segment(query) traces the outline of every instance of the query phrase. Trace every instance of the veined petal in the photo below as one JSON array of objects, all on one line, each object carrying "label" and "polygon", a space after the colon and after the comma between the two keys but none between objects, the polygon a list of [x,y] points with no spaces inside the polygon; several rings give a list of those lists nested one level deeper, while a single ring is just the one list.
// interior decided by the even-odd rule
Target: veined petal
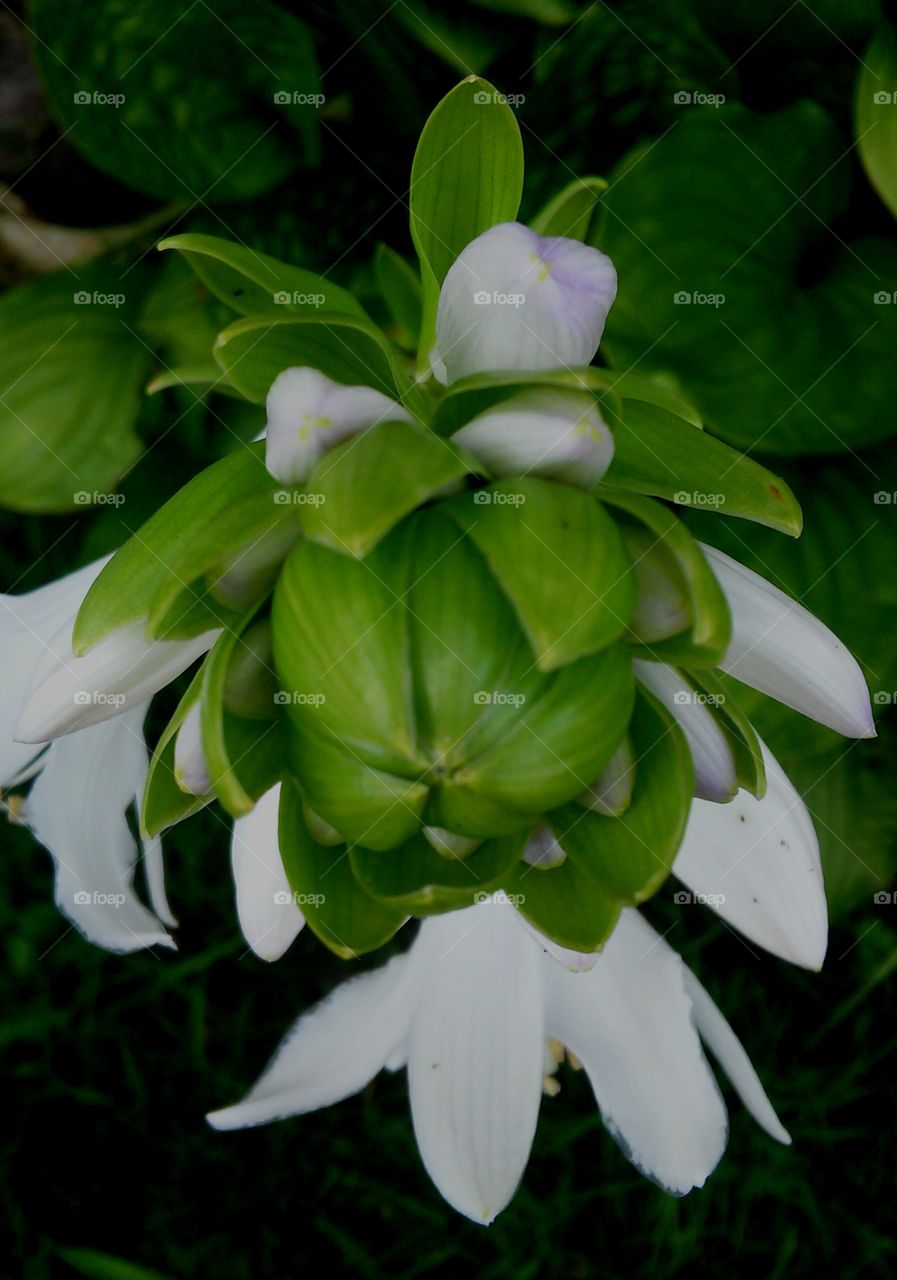
[{"label": "veined petal", "polygon": [[728,602],[732,616],[732,640],[720,668],[752,687],[844,735],[857,738],[876,736],[867,686],[858,663],[830,629],[796,601],[758,575],[717,549],[701,544]]},{"label": "veined petal", "polygon": [[702,1040],[728,1077],[744,1105],[757,1123],[772,1138],[786,1145],[791,1143],[790,1136],[781,1124],[745,1049],[718,1007],[693,973],[685,967],[683,974],[686,991],[692,1003],[694,1020]]},{"label": "veined petal", "polygon": [[321,454],[345,439],[382,421],[414,421],[405,409],[382,393],[365,386],[343,386],[315,369],[298,366],[281,372],[270,388],[267,399],[267,430],[266,465],[269,472],[283,484],[304,484]]},{"label": "veined petal", "polygon": [[633,909],[623,913],[596,966],[587,973],[571,974],[545,959],[546,1033],[568,1047],[584,1065],[606,1125],[636,1167],[669,1191],[678,1195],[702,1185],[721,1157],[727,1140],[727,1114],[716,1083],[704,1056],[692,1019],[692,1006],[684,986],[682,961]]},{"label": "veined petal", "polygon": [[104,557],[79,570],[35,590],[19,595],[0,595],[0,651],[3,655],[3,678],[0,682],[0,786],[6,786],[25,772],[36,754],[34,745],[14,741],[14,729],[34,670],[46,646],[62,626],[73,619],[88,589],[110,557]]},{"label": "veined petal", "polygon": [[600,483],[613,458],[614,442],[610,430],[602,419],[594,397],[584,392],[560,390],[532,389],[512,397],[471,421],[452,436],[453,443],[467,450],[487,466],[494,477],[535,475],[550,477],[591,491]]},{"label": "veined petal", "polygon": [[409,956],[397,956],[379,969],[351,978],[299,1019],[287,1035],[260,1079],[241,1102],[206,1116],[213,1128],[227,1131],[306,1113],[335,1103],[361,1090],[399,1049],[407,1034],[415,988],[415,979]]},{"label": "veined petal", "polygon": [[674,716],[686,737],[695,767],[695,796],[721,804],[730,801],[738,790],[735,759],[729,742],[713,713],[687,681],[673,668],[661,663],[635,660],[633,666],[637,678]]},{"label": "veined petal", "polygon": [[672,870],[684,885],[746,937],[781,958],[813,970],[821,968],[827,944],[827,911],[818,843],[809,811],[765,743],[763,749],[767,781],[766,795],[758,800],[743,790],[727,807],[696,801],[692,806],[684,839]]},{"label": "veined petal", "polygon": [[588,366],[598,348],[608,313],[616,296],[617,276],[611,260],[599,251],[574,240],[559,237],[543,238],[519,223],[503,223],[486,230],[464,249],[448,272],[442,286],[437,313],[437,353],[451,382],[471,374],[501,370],[544,370]]},{"label": "veined petal", "polygon": [[219,633],[216,629],[186,640],[147,640],[142,621],[122,626],[97,643],[85,654],[76,658],[71,645],[72,625],[70,621],[53,637],[35,671],[29,692],[16,727],[16,738],[29,743],[44,742],[106,720],[147,701],[211,647]]},{"label": "veined petal", "polygon": [[244,938],[255,954],[267,961],[277,960],[285,953],[305,923],[286,876],[278,845],[278,815],[281,785],[278,783],[264,794],[249,813],[235,820],[232,835],[231,852],[238,918]]},{"label": "veined petal", "polygon": [[426,969],[408,1037],[408,1070],[412,1113],[418,1145],[428,1173],[445,1199],[459,1211],[478,1223],[490,1223],[512,1197],[525,1167],[535,1130],[541,1094],[544,1048],[539,953],[514,920],[515,911],[505,902],[491,900],[476,906],[425,920],[412,957],[419,962],[426,953]]},{"label": "veined petal", "polygon": [[201,720],[201,704],[198,700],[190,709],[184,719],[176,735],[174,753],[174,777],[179,788],[189,794],[199,797],[209,794],[213,788],[202,745]]},{"label": "veined petal", "polygon": [[113,951],[129,952],[156,944],[175,946],[157,918],[136,897],[132,883],[139,850],[127,822],[127,811],[144,784],[148,761],[142,731],[145,705],[106,724],[93,726],[53,744],[47,753],[46,764],[26,800],[25,818],[36,837],[51,852],[56,872],[54,895],[58,908],[91,942]]}]

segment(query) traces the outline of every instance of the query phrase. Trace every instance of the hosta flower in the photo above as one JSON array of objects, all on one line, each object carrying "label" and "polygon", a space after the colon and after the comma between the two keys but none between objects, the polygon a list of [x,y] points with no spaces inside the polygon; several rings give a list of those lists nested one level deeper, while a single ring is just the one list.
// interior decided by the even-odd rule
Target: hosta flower
[{"label": "hosta flower", "polygon": [[556,1069],[555,1044],[567,1049],[584,1066],[607,1128],[636,1167],[667,1190],[680,1195],[702,1185],[722,1155],[727,1141],[727,1112],[701,1043],[713,1054],[758,1124],[781,1143],[789,1141],[740,1043],[707,992],[665,941],[634,911],[626,911],[596,965],[586,972],[571,972],[546,955],[519,926],[512,907],[498,899],[424,922],[410,951],[377,970],[350,980],[297,1022],[262,1077],[242,1102],[208,1116],[214,1128],[230,1130],[313,1111],[359,1091],[382,1069],[406,1068],[415,1135],[427,1171],[448,1203],[476,1222],[489,1223],[508,1204],[523,1173],[535,1133],[546,1068]]}]

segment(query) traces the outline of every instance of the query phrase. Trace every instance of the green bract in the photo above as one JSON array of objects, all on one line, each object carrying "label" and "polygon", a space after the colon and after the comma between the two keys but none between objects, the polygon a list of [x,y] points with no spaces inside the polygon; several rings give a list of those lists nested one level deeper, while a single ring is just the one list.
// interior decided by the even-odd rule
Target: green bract
[{"label": "green bract", "polygon": [[[234,314],[214,344],[214,361],[171,375],[199,382],[221,376],[230,392],[272,409],[271,385],[289,369],[308,400],[303,412],[277,429],[299,452],[271,469],[304,482],[281,485],[267,469],[262,441],[227,456],[187,484],[114,557],[87,595],[75,626],[74,649],[82,655],[120,626],[141,624],[149,641],[209,634],[210,650],[161,737],[150,770],[141,820],[154,834],[215,799],[237,817],[280,782],[280,853],[311,929],[333,950],[347,956],[379,947],[411,915],[450,911],[503,889],[532,924],[562,945],[589,951],[602,946],[623,906],[642,902],[664,882],[680,844],[696,785],[690,745],[676,718],[634,676],[633,659],[675,665],[684,690],[720,728],[740,786],[762,795],[765,769],[756,734],[714,672],[731,640],[730,608],[703,552],[670,504],[695,506],[798,534],[801,511],[784,482],[703,430],[693,405],[661,381],[591,366],[479,371],[443,385],[430,373],[441,287],[469,242],[516,217],[523,181],[522,148],[513,112],[487,82],[470,78],[445,97],[424,131],[412,173],[411,220],[420,273],[382,245],[373,264],[392,329],[387,336],[348,291],[321,277],[210,236],[184,235],[165,241]],[[508,469],[500,449],[484,463],[449,438],[486,414],[521,423],[554,395],[560,407],[550,430],[561,431],[574,404],[565,441],[606,452],[587,484],[560,483],[538,464]],[[601,179],[566,186],[533,224],[549,250],[600,235]],[[210,792],[189,796],[179,787],[173,763],[177,733],[197,708]],[[541,863],[527,852],[534,831],[552,834],[566,857]],[[362,392],[372,416],[338,430],[349,392]]]}]

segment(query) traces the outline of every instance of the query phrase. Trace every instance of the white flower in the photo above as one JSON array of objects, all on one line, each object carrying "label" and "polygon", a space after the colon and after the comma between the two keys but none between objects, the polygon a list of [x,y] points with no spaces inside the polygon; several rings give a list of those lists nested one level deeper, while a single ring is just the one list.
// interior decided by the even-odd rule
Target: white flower
[{"label": "white flower", "polygon": [[599,484],[612,461],[614,449],[613,436],[601,417],[594,397],[590,393],[564,389],[550,390],[542,388],[524,391],[504,401],[472,420],[452,436],[452,442],[467,450],[485,464],[494,477],[528,475],[545,476],[590,490]]},{"label": "white flower", "polygon": [[730,744],[713,711],[698,699],[690,684],[673,668],[662,663],[635,659],[633,666],[636,677],[674,716],[686,737],[695,768],[695,796],[722,804],[731,800],[738,791],[735,760]]},{"label": "white flower", "polygon": [[704,551],[726,597],[732,614],[732,639],[720,668],[744,683],[848,737],[861,738],[876,736],[868,690],[858,663],[828,627],[795,600],[723,552],[702,543]]},{"label": "white flower", "polygon": [[587,366],[597,351],[607,317],[616,295],[617,276],[608,256],[575,240],[560,237],[543,238],[519,223],[503,223],[489,229],[467,245],[447,273],[440,294],[437,317],[437,347],[432,363],[444,369],[448,383],[475,373],[514,370],[535,371]]},{"label": "white flower", "polygon": [[267,423],[266,466],[271,475],[283,484],[296,485],[304,483],[321,455],[342,441],[380,422],[389,421],[412,422],[412,417],[402,406],[370,387],[341,385],[314,368],[296,367],[281,372],[272,384],[267,397]]},{"label": "white flower", "polygon": [[278,845],[278,812],[281,786],[279,782],[261,797],[251,812],[235,821],[232,834],[231,853],[238,919],[246,942],[255,954],[267,961],[277,960],[285,953],[305,923],[287,879]]},{"label": "white flower", "polygon": [[635,911],[627,911],[593,969],[575,974],[555,963],[519,925],[514,908],[496,896],[481,905],[425,920],[410,952],[348,982],[298,1021],[256,1086],[242,1102],[208,1117],[215,1128],[232,1129],[311,1111],[358,1092],[380,1069],[407,1066],[413,1123],[424,1164],[445,1199],[475,1222],[489,1223],[510,1200],[525,1168],[536,1126],[549,1039],[565,1045],[584,1065],[607,1127],[641,1171],[677,1195],[703,1184],[722,1154],[727,1138],[727,1112],[699,1041],[700,1031],[758,1124],[777,1140],[789,1142],[743,1049],[709,997],[670,948]]}]

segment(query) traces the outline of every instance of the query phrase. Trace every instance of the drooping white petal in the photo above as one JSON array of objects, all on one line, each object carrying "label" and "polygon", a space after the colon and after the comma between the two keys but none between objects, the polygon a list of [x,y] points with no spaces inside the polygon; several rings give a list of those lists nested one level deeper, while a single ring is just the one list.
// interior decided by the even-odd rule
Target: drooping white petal
[{"label": "drooping white petal", "polygon": [[585,972],[593,968],[600,958],[601,952],[581,952],[565,947],[542,933],[522,914],[518,913],[518,920],[525,930],[543,950],[546,954],[568,971],[575,973]]},{"label": "drooping white petal", "polygon": [[470,421],[452,436],[452,441],[478,458],[495,477],[528,475],[545,476],[590,490],[600,483],[613,458],[614,440],[609,428],[602,419],[595,398],[588,393],[569,390],[531,389],[511,397]]},{"label": "drooping white petal", "polygon": [[212,784],[203,749],[201,727],[201,705],[198,700],[190,709],[184,719],[176,735],[174,753],[174,778],[179,788],[188,794],[199,797],[207,795],[212,791]]},{"label": "drooping white petal", "polygon": [[729,742],[710,707],[696,690],[673,668],[661,663],[635,660],[633,664],[637,678],[674,716],[686,737],[695,767],[695,796],[721,804],[730,801],[738,790],[735,759]]},{"label": "drooping white petal", "polygon": [[578,803],[605,816],[617,817],[625,813],[631,802],[637,770],[637,763],[631,738],[626,734],[596,779],[577,799]]},{"label": "drooping white petal", "polygon": [[876,736],[867,686],[858,663],[831,630],[795,600],[723,552],[701,544],[729,604],[733,623],[732,639],[720,668],[748,685],[844,735],[859,738]]},{"label": "drooping white petal", "polygon": [[547,824],[539,823],[534,829],[529,838],[523,854],[523,861],[532,866],[544,871],[560,865],[566,860],[567,854]]},{"label": "drooping white petal", "polygon": [[490,900],[474,907],[425,920],[411,959],[418,960],[425,951],[429,958],[409,1034],[408,1067],[412,1114],[418,1144],[428,1172],[446,1201],[477,1223],[490,1223],[512,1197],[526,1163],[535,1130],[541,1093],[544,1047],[539,953],[516,923],[514,910],[507,903]]},{"label": "drooping white petal", "polygon": [[[165,884],[161,837],[157,835],[143,841],[143,863],[145,880],[151,909],[166,926],[177,927],[178,922],[173,914],[169,904]],[[143,785],[135,799],[138,809],[141,804]]]},{"label": "drooping white petal", "polygon": [[124,625],[106,636],[84,654],[76,658],[71,645],[72,625],[68,622],[49,642],[34,674],[29,692],[16,727],[16,737],[22,742],[44,742],[117,716],[149,699],[210,648],[219,633],[216,629],[185,640],[147,640],[142,621]]},{"label": "drooping white petal", "polygon": [[109,558],[104,557],[79,570],[35,590],[19,595],[0,595],[0,650],[3,660],[2,679],[0,683],[0,786],[8,785],[25,772],[36,754],[34,745],[14,741],[14,729],[34,670],[46,646],[63,625],[73,619],[88,589]]},{"label": "drooping white petal", "polygon": [[39,841],[50,851],[56,872],[54,895],[58,908],[91,942],[116,952],[129,952],[156,944],[175,946],[158,919],[138,901],[132,884],[139,850],[127,822],[127,811],[144,784],[148,760],[141,728],[146,707],[139,707],[113,721],[91,727],[53,744],[47,754],[46,764],[27,798],[24,817]]},{"label": "drooping white petal", "polygon": [[827,944],[827,911],[818,843],[809,811],[773,755],[763,744],[768,789],[760,801],[743,790],[729,805],[719,806],[697,801],[692,805],[684,839],[674,863],[673,873],[697,896],[746,937],[781,958],[813,970],[821,968]]},{"label": "drooping white petal", "polygon": [[278,813],[281,787],[278,783],[264,794],[249,813],[237,819],[233,827],[231,846],[232,868],[235,886],[237,914],[244,938],[256,955],[267,961],[277,960],[285,953],[305,923],[304,918],[287,879],[278,845]]},{"label": "drooping white petal", "polygon": [[612,262],[604,253],[569,238],[542,238],[519,223],[503,223],[487,230],[466,246],[448,272],[442,285],[437,314],[437,353],[451,382],[468,375],[499,370],[544,370],[587,366],[598,348],[608,313],[616,296],[617,278]]},{"label": "drooping white petal", "polygon": [[384,1066],[406,1039],[416,984],[409,956],[396,956],[383,967],[349,979],[295,1023],[256,1085],[240,1103],[211,1113],[206,1118],[215,1129],[230,1130],[306,1113],[335,1103],[361,1090]]},{"label": "drooping white petal", "polygon": [[422,833],[433,849],[443,857],[450,859],[465,859],[483,843],[481,839],[464,836],[445,828],[433,826],[423,826]]},{"label": "drooping white petal", "polygon": [[743,1104],[761,1128],[774,1139],[786,1145],[791,1143],[790,1136],[781,1124],[757,1074],[742,1044],[721,1012],[706,990],[691,971],[685,968],[683,973],[686,990],[692,1002],[695,1023],[702,1040],[731,1081]]},{"label": "drooping white petal", "polygon": [[727,1116],[716,1082],[701,1049],[683,979],[684,965],[674,952],[634,910],[625,910],[597,965],[587,973],[571,974],[545,959],[546,1032],[569,1048],[583,1062],[607,1127],[636,1166],[673,1194],[684,1194],[703,1183],[723,1153],[727,1137]]},{"label": "drooping white petal", "polygon": [[319,457],[327,450],[353,435],[383,421],[413,421],[405,409],[382,393],[366,386],[343,386],[315,369],[299,366],[281,372],[270,388],[267,399],[267,430],[266,465],[269,472],[283,484],[298,485],[306,481]]}]

